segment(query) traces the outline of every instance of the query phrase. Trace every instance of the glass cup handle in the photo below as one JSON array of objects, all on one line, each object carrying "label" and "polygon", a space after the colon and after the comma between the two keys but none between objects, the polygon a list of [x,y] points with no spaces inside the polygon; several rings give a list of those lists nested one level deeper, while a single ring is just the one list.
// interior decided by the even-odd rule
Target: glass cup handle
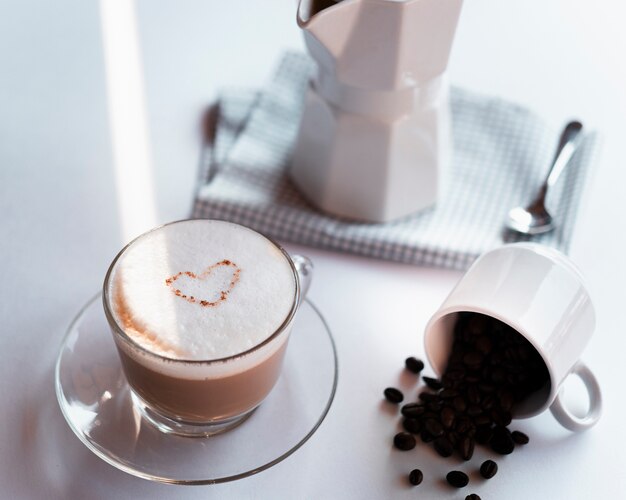
[{"label": "glass cup handle", "polygon": [[311,260],[307,257],[300,255],[293,255],[291,258],[298,274],[300,286],[300,303],[305,298],[310,287],[312,279],[314,266]]},{"label": "glass cup handle", "polygon": [[589,397],[589,409],[586,415],[582,417],[578,417],[572,414],[566,407],[562,397],[563,393],[563,388],[560,389],[554,401],[550,407],[550,411],[559,423],[564,427],[572,431],[580,431],[585,430],[591,427],[599,420],[602,409],[602,400],[600,388],[594,373],[580,360],[573,368],[569,375],[575,374],[582,380],[587,390]]}]

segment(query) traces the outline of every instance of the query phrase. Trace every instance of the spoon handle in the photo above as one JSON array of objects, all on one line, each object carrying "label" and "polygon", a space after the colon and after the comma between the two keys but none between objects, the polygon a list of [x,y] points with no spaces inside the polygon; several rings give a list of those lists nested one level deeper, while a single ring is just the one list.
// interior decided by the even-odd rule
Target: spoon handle
[{"label": "spoon handle", "polygon": [[550,170],[544,183],[544,191],[553,186],[556,182],[575,151],[577,144],[577,139],[583,127],[581,123],[577,121],[572,121],[567,124],[562,133],[559,142]]}]

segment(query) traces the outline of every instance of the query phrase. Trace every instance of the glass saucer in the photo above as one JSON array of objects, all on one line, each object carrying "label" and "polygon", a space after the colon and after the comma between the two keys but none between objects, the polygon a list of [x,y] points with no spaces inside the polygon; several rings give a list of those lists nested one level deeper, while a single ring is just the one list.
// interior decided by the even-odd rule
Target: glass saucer
[{"label": "glass saucer", "polygon": [[337,382],[337,355],[332,335],[321,314],[310,301],[305,300],[298,311],[289,342],[282,373],[271,394],[248,419],[233,430],[207,438],[185,437],[161,432],[146,420],[132,402],[130,391],[123,373],[98,294],[84,306],[70,325],[57,361],[55,376],[56,393],[62,412],[72,430],[87,447],[106,462],[130,474],[150,480],[178,484],[208,484],[232,481],[258,473],[282,461],[302,446],[314,433],[327,415],[335,394]]}]

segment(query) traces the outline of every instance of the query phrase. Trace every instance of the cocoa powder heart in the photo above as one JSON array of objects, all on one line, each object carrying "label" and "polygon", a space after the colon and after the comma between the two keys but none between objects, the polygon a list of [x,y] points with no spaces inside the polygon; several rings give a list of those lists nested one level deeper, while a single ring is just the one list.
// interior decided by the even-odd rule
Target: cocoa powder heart
[{"label": "cocoa powder heart", "polygon": [[[210,266],[200,274],[189,271],[181,271],[165,280],[166,286],[170,287],[175,295],[191,303],[197,303],[201,306],[206,307],[213,307],[218,305],[222,302],[226,300],[229,294],[239,281],[241,269],[232,261],[225,259]],[[193,280],[205,280],[219,267],[228,267],[232,268],[232,276],[227,289],[222,289],[217,291],[218,298],[215,300],[209,300],[192,296],[183,292],[180,288],[175,288],[175,282],[180,278],[185,276]]]}]

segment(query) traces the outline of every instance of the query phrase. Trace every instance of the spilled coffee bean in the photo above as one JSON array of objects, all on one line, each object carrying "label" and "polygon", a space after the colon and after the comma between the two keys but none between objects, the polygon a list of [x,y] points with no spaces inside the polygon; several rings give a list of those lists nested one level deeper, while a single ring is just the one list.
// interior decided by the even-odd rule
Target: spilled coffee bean
[{"label": "spilled coffee bean", "polygon": [[421,440],[425,443],[428,443],[434,441],[435,437],[431,434],[425,429],[424,429],[420,432],[420,436]]},{"label": "spilled coffee bean", "polygon": [[404,396],[401,391],[395,388],[391,387],[384,389],[384,395],[387,400],[392,403],[397,404],[401,403],[404,399]]},{"label": "spilled coffee bean", "polygon": [[416,445],[416,441],[413,435],[409,433],[405,432],[400,432],[394,436],[394,444],[396,448],[403,451],[407,451],[413,449]]},{"label": "spilled coffee bean", "polygon": [[470,494],[465,497],[465,500],[481,500],[481,497],[478,495],[474,493]]},{"label": "spilled coffee bean", "polygon": [[434,440],[434,447],[438,454],[443,457],[450,457],[453,453],[454,449],[452,444],[446,437],[440,437]]},{"label": "spilled coffee bean", "polygon": [[456,417],[456,413],[453,408],[447,406],[442,408],[439,417],[442,425],[447,429],[452,428]]},{"label": "spilled coffee bean", "polygon": [[459,488],[465,487],[469,482],[469,477],[463,471],[454,470],[449,472],[446,476],[446,480],[451,486]]},{"label": "spilled coffee bean", "polygon": [[418,403],[408,403],[401,408],[402,415],[408,418],[415,418],[420,416],[425,413],[425,407]]},{"label": "spilled coffee bean", "polygon": [[464,436],[459,442],[458,450],[463,460],[468,461],[472,458],[474,452],[475,442],[472,438],[468,436]]},{"label": "spilled coffee bean", "polygon": [[513,431],[511,434],[513,441],[517,444],[523,445],[528,443],[529,441],[529,437],[524,433],[520,431]]},{"label": "spilled coffee bean", "polygon": [[414,357],[410,357],[405,360],[405,367],[410,371],[415,374],[419,374],[423,370],[425,365],[423,361]]},{"label": "spilled coffee bean", "polygon": [[482,463],[480,469],[480,473],[483,478],[488,479],[494,477],[497,472],[498,468],[497,463],[491,460],[487,460]]},{"label": "spilled coffee bean", "polygon": [[434,418],[428,418],[425,422],[425,430],[434,438],[441,437],[444,433],[444,429],[441,423],[436,419],[437,415],[433,415]]},{"label": "spilled coffee bean", "polygon": [[413,469],[409,474],[409,480],[411,484],[416,486],[420,484],[422,482],[423,478],[423,474],[421,470],[419,469]]},{"label": "spilled coffee bean", "polygon": [[406,431],[412,434],[418,434],[422,431],[422,426],[421,421],[415,418],[407,418],[403,420],[403,426]]},{"label": "spilled coffee bean", "polygon": [[422,378],[426,385],[430,388],[434,390],[438,390],[443,388],[443,386],[442,382],[438,379],[432,377],[424,376]]},{"label": "spilled coffee bean", "polygon": [[506,427],[500,426],[496,426],[493,431],[493,435],[490,441],[491,449],[495,452],[504,455],[514,452],[515,444],[512,437],[510,431]]}]

